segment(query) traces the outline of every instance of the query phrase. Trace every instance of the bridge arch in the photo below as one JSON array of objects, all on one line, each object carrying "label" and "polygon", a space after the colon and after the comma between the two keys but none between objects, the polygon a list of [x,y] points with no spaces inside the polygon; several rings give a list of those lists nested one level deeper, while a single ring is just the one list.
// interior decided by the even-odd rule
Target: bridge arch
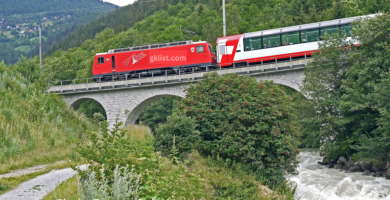
[{"label": "bridge arch", "polygon": [[184,95],[174,95],[164,94],[162,95],[157,95],[146,99],[131,110],[129,115],[127,117],[125,125],[135,124],[135,123],[142,112],[148,106],[152,103],[162,98],[171,96],[184,97]]},{"label": "bridge arch", "polygon": [[298,70],[289,72],[284,72],[274,73],[276,72],[265,74],[262,76],[257,77],[257,81],[266,80],[273,81],[274,84],[286,86],[295,90],[298,92],[301,92],[300,87],[302,84],[302,80],[304,79],[303,68],[302,70]]},{"label": "bridge arch", "polygon": [[274,84],[279,85],[286,86],[293,89],[298,92],[302,92],[300,90],[300,86],[298,84],[290,82],[283,80],[272,80]]}]

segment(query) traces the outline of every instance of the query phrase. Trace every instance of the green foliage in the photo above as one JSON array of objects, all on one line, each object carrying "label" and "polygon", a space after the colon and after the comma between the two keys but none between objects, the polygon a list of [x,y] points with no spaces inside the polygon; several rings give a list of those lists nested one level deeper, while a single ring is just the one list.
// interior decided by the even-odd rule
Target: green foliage
[{"label": "green foliage", "polygon": [[240,77],[235,74],[231,74],[220,76],[216,73],[210,73],[205,75],[204,80],[200,81],[197,85],[191,85],[187,90],[187,95],[179,105],[179,109],[188,116],[196,118],[197,130],[199,130],[201,139],[199,149],[206,155],[218,155],[225,159],[229,159],[241,163],[247,164],[252,170],[263,174],[273,181],[278,181],[283,180],[284,173],[295,173],[295,167],[297,163],[296,157],[298,153],[297,147],[298,143],[297,136],[297,132],[293,125],[293,110],[291,102],[292,98],[285,94],[282,88],[275,85],[268,81],[259,83],[253,78],[246,76]]},{"label": "green foliage", "polygon": [[[120,189],[114,189],[115,184],[119,188],[124,188],[125,185],[116,184],[116,179],[121,179],[123,184],[126,180],[130,183],[136,183],[134,175],[132,182],[127,179],[123,175],[116,177],[114,165],[118,169],[128,166],[133,163],[133,174],[140,175],[139,199],[199,199],[203,198],[208,199],[249,199],[293,199],[294,191],[285,186],[276,188],[274,192],[261,185],[262,182],[257,181],[253,174],[246,172],[243,165],[227,163],[222,159],[218,159],[210,158],[206,159],[202,157],[196,152],[187,155],[186,160],[182,161],[160,156],[160,152],[154,152],[153,144],[153,140],[150,129],[144,126],[134,125],[118,130],[118,123],[113,130],[109,131],[104,124],[102,136],[98,137],[95,133],[88,133],[90,140],[85,140],[83,144],[79,144],[80,151],[87,160],[91,159],[95,162],[91,162],[92,170],[82,176],[81,183],[85,180],[84,185],[84,190],[79,184],[79,192],[90,191],[95,194],[102,193],[107,196],[114,191],[124,191]],[[103,159],[100,155],[110,156]],[[86,196],[84,192],[80,197]],[[109,174],[106,170],[112,170]],[[89,181],[93,174],[93,180]],[[104,148],[109,150],[98,150]],[[141,151],[145,153],[137,153]]]},{"label": "green foliage", "polygon": [[149,159],[152,157],[153,147],[153,139],[150,133],[145,137],[145,141],[138,138],[131,138],[131,135],[127,134],[125,130],[118,128],[123,124],[122,122],[115,124],[112,130],[108,130],[108,122],[104,121],[101,126],[101,132],[98,133],[94,132],[89,132],[86,136],[90,142],[86,143],[82,141],[78,142],[76,151],[92,165],[98,164],[101,167],[94,167],[100,171],[103,164],[106,167],[104,171],[106,177],[111,178],[117,165],[121,167],[128,165],[133,165],[141,162],[136,159],[139,158]]},{"label": "green foliage", "polygon": [[[195,146],[198,141],[199,143],[199,131],[196,130],[197,125],[195,119],[175,113],[169,117],[166,123],[159,125],[155,132],[155,146],[157,150],[161,151],[164,155],[172,154],[172,148],[176,149],[178,157],[182,158],[186,154],[191,153]],[[176,140],[176,144],[172,143]]]},{"label": "green foliage", "polygon": [[[387,160],[387,153],[390,149],[388,145],[388,123],[388,97],[389,89],[387,85],[390,62],[390,53],[388,37],[389,33],[390,18],[387,13],[381,16],[356,22],[353,29],[353,40],[351,41],[342,36],[334,35],[320,45],[320,53],[314,55],[313,60],[306,69],[303,91],[308,98],[308,106],[314,109],[311,115],[303,115],[302,126],[308,126],[304,133],[314,138],[319,138],[324,151],[328,156],[333,157],[340,155],[345,155],[349,157],[362,157],[367,160],[378,162],[383,162]],[[359,41],[359,46],[354,46],[353,41]]]},{"label": "green foliage", "polygon": [[158,100],[152,103],[142,111],[138,119],[137,118],[137,123],[138,123],[142,122],[143,124],[148,126],[154,131],[160,123],[164,123],[167,121],[167,117],[172,115],[172,111],[177,103],[182,98],[174,96],[169,96],[171,97],[166,97]]}]

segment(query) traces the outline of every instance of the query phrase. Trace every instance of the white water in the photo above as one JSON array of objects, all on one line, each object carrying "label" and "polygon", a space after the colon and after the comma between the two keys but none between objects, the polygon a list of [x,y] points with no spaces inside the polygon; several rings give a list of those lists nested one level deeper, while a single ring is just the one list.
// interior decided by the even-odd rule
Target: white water
[{"label": "white water", "polygon": [[317,164],[318,161],[322,161],[322,158],[317,151],[302,151],[299,157],[300,163],[298,169],[299,174],[291,177],[289,179],[297,184],[297,190],[295,196],[296,199],[303,200],[366,200],[373,199],[390,200],[390,181],[382,177],[362,176],[362,172],[356,173],[346,173],[336,169],[331,169],[326,166]]}]

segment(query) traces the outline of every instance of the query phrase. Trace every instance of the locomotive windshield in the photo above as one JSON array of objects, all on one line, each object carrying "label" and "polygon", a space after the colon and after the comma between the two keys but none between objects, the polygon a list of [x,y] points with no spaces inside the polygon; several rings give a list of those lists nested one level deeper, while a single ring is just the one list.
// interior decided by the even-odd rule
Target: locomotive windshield
[{"label": "locomotive windshield", "polygon": [[214,54],[213,48],[210,46],[209,47],[208,45],[210,52]]}]

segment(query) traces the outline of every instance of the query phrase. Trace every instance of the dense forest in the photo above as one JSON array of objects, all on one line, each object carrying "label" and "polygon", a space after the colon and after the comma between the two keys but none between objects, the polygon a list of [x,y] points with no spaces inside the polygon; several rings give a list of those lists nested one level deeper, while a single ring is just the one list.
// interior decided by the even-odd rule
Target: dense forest
[{"label": "dense forest", "polygon": [[97,33],[101,32],[106,28],[111,28],[117,33],[124,31],[131,27],[136,23],[144,19],[159,10],[168,7],[169,3],[177,4],[175,2],[168,0],[161,1],[138,1],[133,4],[123,7],[116,11],[107,15],[103,16],[96,20],[90,23],[86,24],[77,31],[62,39],[56,43],[51,46],[46,55],[51,55],[57,50],[68,50],[69,48],[78,47],[85,41],[89,39],[93,39]]},{"label": "dense forest", "polygon": [[[140,21],[157,11],[166,11],[168,15],[161,16],[157,21],[153,21],[147,20],[147,32],[151,37],[154,32],[164,30],[173,25],[177,28],[181,26],[196,33],[198,37],[192,38],[208,40],[212,45],[218,36],[222,35],[222,18],[221,1],[215,0],[164,0],[152,2],[140,0],[133,4],[122,8],[116,12],[101,18],[83,27],[78,32],[71,35],[54,46],[50,48],[48,54],[52,54],[55,50],[59,49],[66,50],[70,48],[80,46],[85,40],[93,38],[97,33],[102,31],[106,28],[111,28],[117,33],[124,31],[132,27],[135,23]],[[326,0],[322,1],[306,0],[279,0],[275,1],[271,0],[262,0],[258,1],[250,0],[230,0],[226,6],[227,18],[227,31],[228,35],[292,25],[301,24],[319,21],[378,12],[379,11],[385,11],[390,9],[389,4],[382,0],[373,1],[363,0]],[[145,43],[159,41],[164,37],[159,40],[155,37],[145,41],[141,40],[139,43]],[[163,38],[163,40],[173,39],[173,37]],[[183,32],[188,35],[185,39],[189,39],[190,34]]]}]

